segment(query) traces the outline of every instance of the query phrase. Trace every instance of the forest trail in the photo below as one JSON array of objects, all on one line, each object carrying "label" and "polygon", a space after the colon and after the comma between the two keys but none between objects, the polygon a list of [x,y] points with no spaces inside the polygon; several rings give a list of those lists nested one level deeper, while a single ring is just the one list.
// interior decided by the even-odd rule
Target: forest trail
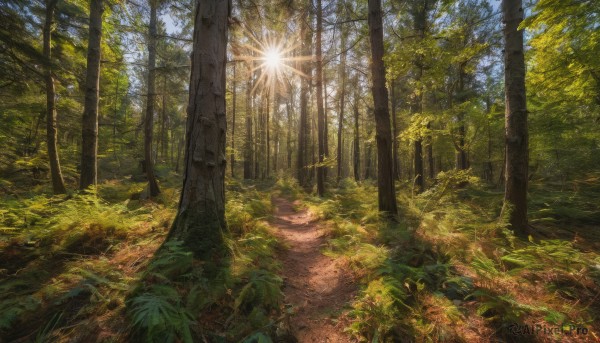
[{"label": "forest trail", "polygon": [[334,320],[342,310],[353,298],[357,288],[352,277],[339,261],[326,256],[321,253],[321,247],[325,240],[323,231],[318,222],[314,220],[308,210],[295,211],[294,204],[284,198],[277,198],[273,200],[276,207],[276,214],[271,224],[277,229],[277,236],[285,242],[289,248],[279,254],[279,258],[283,264],[284,292],[286,303],[293,305],[294,312],[290,321],[291,333],[297,338],[299,343],[310,342],[344,343],[353,341],[349,335],[343,332],[346,323]]}]

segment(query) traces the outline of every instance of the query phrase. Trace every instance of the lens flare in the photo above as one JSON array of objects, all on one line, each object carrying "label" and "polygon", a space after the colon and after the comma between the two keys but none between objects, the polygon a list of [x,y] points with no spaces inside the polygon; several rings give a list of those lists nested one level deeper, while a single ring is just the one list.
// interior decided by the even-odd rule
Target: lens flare
[{"label": "lens flare", "polygon": [[275,49],[271,49],[266,52],[265,57],[265,62],[266,66],[273,69],[279,67],[281,63],[281,55],[279,51]]}]

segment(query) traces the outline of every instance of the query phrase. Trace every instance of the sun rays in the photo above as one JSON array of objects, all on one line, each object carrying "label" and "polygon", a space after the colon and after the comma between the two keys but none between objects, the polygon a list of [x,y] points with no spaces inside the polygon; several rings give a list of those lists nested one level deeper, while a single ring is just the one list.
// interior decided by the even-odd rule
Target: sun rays
[{"label": "sun rays", "polygon": [[243,26],[243,29],[249,39],[249,43],[241,44],[233,50],[238,53],[234,58],[244,61],[248,64],[250,74],[257,72],[258,77],[251,92],[254,92],[260,89],[272,91],[285,92],[293,74],[302,77],[309,77],[300,70],[299,63],[312,60],[314,56],[302,56],[302,46],[299,42],[299,37],[290,37],[286,39],[275,38],[274,34],[266,34],[264,39],[257,37],[255,33]]}]

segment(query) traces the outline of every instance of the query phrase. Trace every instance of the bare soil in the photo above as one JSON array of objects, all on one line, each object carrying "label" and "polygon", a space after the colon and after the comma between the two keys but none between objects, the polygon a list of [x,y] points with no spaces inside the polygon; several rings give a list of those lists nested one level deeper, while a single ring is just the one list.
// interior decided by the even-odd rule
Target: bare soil
[{"label": "bare soil", "polygon": [[276,214],[271,224],[277,229],[277,235],[285,244],[288,248],[278,254],[283,266],[282,275],[284,279],[284,288],[285,302],[292,305],[294,311],[290,321],[290,331],[300,343],[309,342],[353,342],[350,336],[342,330],[349,324],[342,312],[354,297],[357,287],[352,276],[341,260],[333,259],[322,254],[321,249],[325,242],[324,231],[321,223],[313,218],[310,212],[306,210],[295,211],[293,203],[283,198],[275,198],[274,202],[276,206]]}]

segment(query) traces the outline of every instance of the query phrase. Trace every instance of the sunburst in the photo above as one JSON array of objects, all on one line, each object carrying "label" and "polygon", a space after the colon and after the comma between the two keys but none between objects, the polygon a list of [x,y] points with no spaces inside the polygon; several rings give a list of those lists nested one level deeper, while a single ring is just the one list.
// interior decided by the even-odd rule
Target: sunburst
[{"label": "sunburst", "polygon": [[267,33],[265,39],[258,39],[252,31],[247,29],[245,25],[241,26],[250,40],[250,43],[240,45],[236,51],[245,51],[245,54],[240,54],[235,58],[241,60],[248,62],[251,67],[250,72],[253,73],[259,71],[259,77],[252,90],[254,93],[259,86],[268,91],[273,91],[277,88],[279,91],[284,92],[289,81],[289,76],[296,74],[301,77],[309,77],[294,65],[298,62],[312,61],[313,56],[302,56],[299,52],[301,49],[301,44],[296,42],[292,39],[287,40],[276,38],[276,35]]}]

